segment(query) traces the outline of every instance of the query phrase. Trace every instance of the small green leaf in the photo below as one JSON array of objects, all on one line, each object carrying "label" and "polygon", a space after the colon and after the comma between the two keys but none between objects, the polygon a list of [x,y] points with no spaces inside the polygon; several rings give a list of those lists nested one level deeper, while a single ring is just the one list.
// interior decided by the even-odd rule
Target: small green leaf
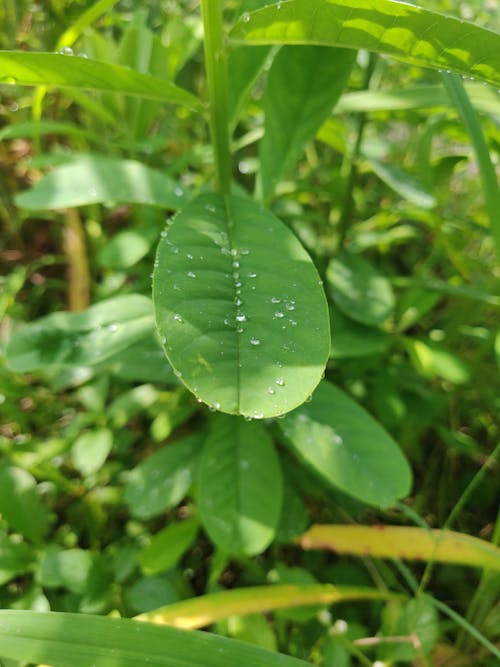
[{"label": "small green leaf", "polygon": [[2,83],[35,86],[43,85],[60,88],[73,88],[106,92],[112,92],[148,98],[195,108],[199,107],[199,101],[188,92],[167,81],[123,67],[85,58],[50,53],[17,51],[0,51],[0,71],[9,73],[2,78]]},{"label": "small green leaf", "polygon": [[42,557],[37,575],[38,580],[41,585],[48,588],[56,588],[63,587],[72,592],[79,594],[85,592],[89,578],[93,563],[91,553],[81,549],[70,549],[64,550],[54,545],[49,545]]},{"label": "small green leaf", "polygon": [[263,101],[265,117],[265,133],[260,145],[260,188],[263,200],[267,201],[272,195],[279,179],[293,164],[308,141],[313,138],[319,128],[329,115],[347,83],[356,55],[354,51],[313,46],[305,47],[288,46],[281,49],[274,60],[269,73]]},{"label": "small green leaf", "polygon": [[427,191],[423,186],[414,176],[397,165],[386,163],[368,156],[368,162],[371,168],[378,177],[399,195],[404,199],[422,208],[427,209],[435,207],[437,202],[433,194]]},{"label": "small green leaf", "polygon": [[128,605],[133,609],[135,613],[145,613],[160,606],[176,603],[179,597],[175,584],[173,576],[169,575],[144,577],[138,580],[125,591],[125,599]]},{"label": "small green leaf", "polygon": [[262,425],[256,422],[249,423],[235,417],[219,415],[212,421],[212,430],[203,449],[199,465],[198,478],[199,487],[198,498],[202,522],[210,537],[220,550],[233,555],[251,555],[259,553],[267,547],[274,537],[282,506],[282,476],[279,461],[270,437]]},{"label": "small green leaf", "polygon": [[87,667],[91,666],[99,667],[133,667],[149,663],[155,667],[266,667],[306,667],[309,663],[282,654],[270,652],[257,647],[204,632],[192,632],[188,634],[184,630],[125,619],[120,619],[79,614],[50,613],[4,610],[0,612],[0,651],[3,657],[39,664],[44,663],[56,667]]},{"label": "small green leaf", "polygon": [[31,188],[16,197],[16,203],[19,207],[31,210],[57,209],[87,205],[97,203],[132,203],[149,205],[177,210],[186,200],[184,190],[161,172],[146,166],[137,161],[93,155],[81,155],[62,165],[55,168]]},{"label": "small green leaf", "polygon": [[310,394],[321,378],[329,352],[329,324],[327,304],[316,269],[306,252],[290,231],[274,216],[249,200],[210,194],[200,196],[177,215],[162,235],[153,280],[153,294],[157,325],[169,360],[180,379],[198,397],[220,411],[256,418],[276,416],[296,407]]},{"label": "small green leaf", "polygon": [[79,436],[73,445],[71,451],[72,462],[75,467],[84,477],[95,473],[102,467],[112,447],[113,441],[113,434],[108,428],[99,428],[83,434]]},{"label": "small green leaf", "polygon": [[271,44],[313,44],[369,50],[394,57],[417,66],[448,70],[488,82],[498,88],[500,84],[500,35],[477,25],[403,2],[396,2],[392,0],[291,0],[275,4],[241,17],[230,35],[236,43]]},{"label": "small green leaf", "polygon": [[18,575],[23,574],[30,570],[34,559],[34,554],[31,548],[25,543],[11,540],[3,530],[0,530],[0,585],[3,585]]},{"label": "small green leaf", "polygon": [[187,437],[167,445],[153,454],[138,466],[130,473],[124,494],[124,499],[134,516],[141,519],[148,519],[178,504],[186,494],[191,486],[194,461],[197,454],[201,449],[201,438],[195,435]]},{"label": "small green leaf", "polygon": [[346,315],[354,320],[366,325],[376,325],[385,321],[392,313],[395,302],[393,291],[389,281],[375,270],[368,262],[361,257],[342,251],[329,264],[327,270],[327,277],[333,299],[336,304]]},{"label": "small green leaf", "polygon": [[469,370],[465,364],[460,358],[450,351],[437,345],[419,340],[404,339],[404,343],[410,355],[410,357],[417,371],[425,377],[431,379],[437,376],[455,384],[462,384],[467,382],[470,378],[470,374]]},{"label": "small green leaf", "polygon": [[199,520],[194,518],[184,520],[172,523],[154,535],[148,545],[142,552],[139,558],[140,565],[145,574],[150,575],[171,569],[179,560],[194,541],[198,532],[199,526]]},{"label": "small green leaf", "polygon": [[262,69],[269,55],[270,47],[241,47],[231,50],[229,55],[228,64],[228,114],[230,121],[230,126],[234,127],[238,121],[239,113],[250,91],[252,86]]},{"label": "small green leaf", "polygon": [[0,465],[0,513],[11,529],[36,542],[42,538],[46,531],[50,514],[42,504],[36,486],[36,481],[30,473],[23,469],[11,465],[6,461],[2,461]]},{"label": "small green leaf", "polygon": [[378,355],[385,353],[389,347],[391,340],[389,335],[380,329],[371,326],[367,326],[355,321],[349,319],[338,310],[332,314],[332,340],[331,355],[333,359],[339,359]]},{"label": "small green leaf", "polygon": [[289,447],[320,476],[335,487],[366,503],[384,507],[392,505],[400,498],[408,494],[411,483],[411,471],[405,458],[398,446],[378,422],[348,396],[329,383],[322,382],[314,394],[311,402],[304,404],[278,423]]},{"label": "small green leaf", "polygon": [[8,365],[13,371],[28,372],[59,365],[81,366],[97,364],[114,354],[125,349],[151,331],[154,326],[150,300],[143,296],[130,294],[103,301],[83,311],[75,313],[69,312],[54,313],[29,324],[14,334],[8,343],[6,353]]}]

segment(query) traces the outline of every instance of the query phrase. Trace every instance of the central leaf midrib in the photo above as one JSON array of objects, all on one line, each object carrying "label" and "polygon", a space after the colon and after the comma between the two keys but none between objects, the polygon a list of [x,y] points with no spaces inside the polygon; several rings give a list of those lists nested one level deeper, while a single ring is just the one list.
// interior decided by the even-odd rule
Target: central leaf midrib
[{"label": "central leaf midrib", "polygon": [[[235,261],[231,251],[231,272],[233,283],[233,304],[235,308],[234,322],[235,322],[234,334],[235,334],[237,343],[236,348],[237,352],[236,361],[236,395],[237,413],[241,415],[241,376],[240,372],[241,350],[241,336],[237,333],[236,316],[238,315],[239,307],[236,303],[237,294],[236,287],[236,283],[234,279],[232,262]],[[223,197],[226,213],[226,222],[229,245],[229,250],[237,249],[233,241],[233,236],[234,220],[231,213],[230,204],[230,195],[224,195]]]}]

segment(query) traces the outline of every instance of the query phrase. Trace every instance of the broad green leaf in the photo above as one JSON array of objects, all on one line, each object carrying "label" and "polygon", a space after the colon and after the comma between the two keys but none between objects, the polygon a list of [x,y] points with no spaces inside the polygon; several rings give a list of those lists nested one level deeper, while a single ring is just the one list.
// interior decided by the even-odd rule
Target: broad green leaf
[{"label": "broad green leaf", "polygon": [[129,203],[142,204],[177,210],[186,200],[184,190],[161,172],[133,160],[91,155],[82,155],[54,169],[46,175],[31,188],[16,197],[16,203],[19,207],[31,210],[56,209],[100,203]]},{"label": "broad green leaf", "polygon": [[411,472],[404,456],[396,443],[377,421],[349,397],[331,384],[322,382],[314,394],[311,402],[304,404],[279,423],[280,429],[292,451],[326,481],[350,495],[366,503],[386,507],[394,504],[397,499],[407,495],[411,485]]},{"label": "broad green leaf", "polygon": [[364,557],[369,556],[373,557],[431,561],[476,567],[500,571],[500,548],[488,542],[466,534],[447,530],[427,530],[422,528],[378,525],[374,526],[346,525],[315,525],[300,537],[300,545],[306,549],[328,549],[340,554],[349,554]]},{"label": "broad green leaf", "polygon": [[156,239],[156,232],[151,228],[139,228],[137,229],[127,229],[120,232],[113,237],[103,248],[98,257],[99,264],[104,267],[116,269],[127,269],[138,263],[149,251]]},{"label": "broad green leaf", "polygon": [[107,358],[104,363],[105,368],[118,377],[128,380],[147,382],[179,383],[168,363],[155,331],[151,331],[126,348]]},{"label": "broad green leaf", "polygon": [[413,636],[418,638],[418,651],[413,642],[394,644],[381,647],[380,657],[390,662],[403,661],[411,661],[417,659],[419,655],[429,655],[439,636],[439,620],[437,611],[426,594],[417,597],[405,603],[393,626],[388,628],[386,634],[400,636]]},{"label": "broad green leaf", "polygon": [[259,44],[313,44],[369,50],[394,57],[414,65],[452,71],[500,86],[500,35],[465,21],[434,12],[406,3],[389,0],[288,0],[242,16],[231,33],[232,41]]},{"label": "broad green leaf", "polygon": [[333,359],[338,359],[378,355],[385,353],[389,347],[391,342],[390,336],[382,330],[372,326],[367,326],[352,320],[343,315],[340,309],[332,314],[332,338],[331,355]]},{"label": "broad green leaf", "polygon": [[111,450],[113,443],[113,436],[112,431],[106,428],[97,428],[97,429],[81,434],[74,443],[71,450],[71,456],[74,467],[84,476],[87,476],[96,473],[102,466]]},{"label": "broad green leaf", "polygon": [[279,521],[276,530],[276,541],[282,543],[286,543],[291,541],[295,537],[304,531],[310,522],[308,510],[304,502],[298,492],[292,485],[285,474],[283,480],[283,494],[282,509]]},{"label": "broad green leaf", "polygon": [[173,568],[195,539],[199,528],[199,522],[195,517],[172,523],[154,535],[149,543],[141,553],[139,559],[140,564],[144,573],[149,575],[158,573]]},{"label": "broad green leaf", "polygon": [[150,300],[140,295],[126,295],[100,302],[84,311],[75,313],[67,312],[54,313],[26,326],[14,334],[8,343],[6,353],[8,365],[13,371],[28,372],[60,365],[82,366],[96,364],[131,345],[151,331],[154,326]]},{"label": "broad green leaf", "polygon": [[389,281],[384,277],[364,259],[360,256],[341,251],[329,264],[327,270],[327,277],[332,297],[335,303],[348,317],[365,325],[376,325],[385,321],[392,313],[395,302],[394,295]]},{"label": "broad green leaf", "polygon": [[232,555],[251,555],[259,553],[267,547],[274,537],[282,506],[282,476],[279,461],[271,439],[264,427],[258,422],[250,423],[238,418],[219,414],[212,422],[212,428],[201,454],[198,472],[198,500],[202,523],[212,540],[220,550]]},{"label": "broad green leaf", "polygon": [[278,181],[294,163],[308,140],[312,139],[322,124],[329,115],[345,87],[355,60],[355,52],[348,50],[334,49],[318,46],[300,47],[288,46],[282,48],[276,56],[270,69],[263,101],[265,117],[265,133],[260,145],[260,191],[264,202],[272,197]]},{"label": "broad green leaf", "polygon": [[304,667],[309,664],[298,659],[204,632],[194,632],[187,634],[185,630],[137,622],[130,619],[119,619],[79,614],[55,613],[43,613],[9,610],[0,612],[0,653],[3,657],[35,663],[44,663],[56,667],[111,667],[134,667],[149,663],[154,667],[264,667]]},{"label": "broad green leaf", "polygon": [[327,304],[316,269],[306,252],[290,231],[279,220],[250,200],[209,194],[199,197],[178,214],[162,233],[153,280],[153,298],[158,329],[171,364],[184,384],[201,400],[221,411],[255,418],[272,417],[286,412],[303,402],[320,380],[329,353],[329,326]]},{"label": "broad green leaf", "polygon": [[166,445],[146,459],[130,473],[125,489],[124,499],[134,517],[142,519],[148,519],[178,504],[186,494],[191,485],[194,461],[201,448],[201,440],[199,436],[193,435]]},{"label": "broad green leaf", "polygon": [[38,542],[44,535],[48,527],[49,513],[42,503],[36,487],[36,480],[30,473],[23,469],[11,465],[5,460],[0,463],[0,514],[12,530],[21,534],[31,540]]},{"label": "broad green leaf", "polygon": [[74,88],[93,91],[121,93],[196,108],[200,106],[198,100],[188,92],[167,81],[123,67],[90,59],[51,53],[15,51],[0,51],[0,71],[5,73],[0,81],[0,83],[35,86],[42,85],[60,88]]},{"label": "broad green leaf", "polygon": [[80,549],[70,549],[64,550],[55,545],[49,545],[42,557],[37,574],[38,582],[43,586],[49,588],[56,588],[63,587],[75,593],[79,594],[83,593],[86,589],[93,563],[91,552]]},{"label": "broad green leaf", "polygon": [[393,598],[395,594],[379,591],[372,588],[349,586],[335,586],[331,584],[279,584],[277,585],[261,586],[222,591],[182,601],[148,612],[137,617],[137,620],[169,625],[185,629],[198,629],[230,616],[273,611],[317,604],[332,604],[360,600],[381,600]]},{"label": "broad green leaf", "polygon": [[6,583],[17,576],[25,573],[30,570],[34,560],[34,554],[32,550],[26,543],[12,540],[7,535],[3,530],[0,530],[0,586]]},{"label": "broad green leaf", "polygon": [[128,606],[136,613],[146,613],[160,606],[176,603],[179,599],[179,594],[175,582],[175,577],[174,573],[166,573],[162,575],[143,577],[137,581],[125,591],[125,600]]}]

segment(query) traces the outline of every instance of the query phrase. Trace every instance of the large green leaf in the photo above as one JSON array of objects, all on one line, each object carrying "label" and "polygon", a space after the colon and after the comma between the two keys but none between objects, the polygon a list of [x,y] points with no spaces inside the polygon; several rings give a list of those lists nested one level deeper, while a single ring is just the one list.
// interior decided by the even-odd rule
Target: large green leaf
[{"label": "large green leaf", "polygon": [[356,55],[355,51],[317,46],[302,47],[288,46],[282,48],[275,58],[269,73],[263,101],[265,116],[265,133],[260,145],[260,191],[265,202],[272,196],[278,180],[291,167],[306,143],[314,136],[321,125],[330,114],[334,105],[339,98],[348,80]]},{"label": "large green leaf", "polygon": [[186,386],[201,400],[221,411],[255,418],[272,417],[289,411],[304,401],[320,380],[329,352],[329,326],[327,304],[317,271],[306,252],[294,236],[279,220],[250,200],[209,194],[199,197],[178,214],[162,233],[153,280],[153,295],[157,325],[170,362]]},{"label": "large green leaf", "polygon": [[198,497],[202,522],[208,533],[219,549],[230,554],[256,554],[266,548],[273,538],[280,515],[282,499],[282,477],[279,461],[271,439],[264,427],[258,422],[249,423],[241,419],[225,415],[219,415],[213,421],[213,427],[201,455],[198,474],[199,492]]},{"label": "large green leaf", "polygon": [[172,209],[178,209],[186,200],[184,190],[174,181],[158,170],[146,166],[137,161],[93,155],[81,155],[54,169],[46,175],[34,186],[16,197],[16,204],[22,208],[39,210],[64,208],[99,203],[136,203]]},{"label": "large green leaf", "polygon": [[279,3],[242,16],[232,31],[231,37],[234,41],[258,44],[313,44],[363,49],[385,54],[415,65],[453,71],[489,82],[496,87],[500,86],[500,35],[470,23],[405,3],[391,0],[292,0]]},{"label": "large green leaf", "polygon": [[70,88],[127,94],[197,108],[199,104],[198,100],[188,92],[167,81],[123,67],[93,60],[88,58],[75,57],[59,54],[38,52],[0,51],[0,70],[3,74],[0,83],[35,86],[42,85],[61,88]]},{"label": "large green leaf", "polygon": [[15,333],[9,341],[6,351],[7,363],[11,369],[20,372],[27,372],[59,365],[81,366],[97,364],[114,354],[125,349],[151,331],[154,326],[151,301],[144,296],[131,294],[103,301],[81,312],[64,312],[54,313],[38,320]]},{"label": "large green leaf", "polygon": [[380,424],[348,396],[327,382],[322,382],[314,394],[311,402],[304,404],[279,423],[281,431],[292,450],[306,463],[328,482],[350,495],[364,502],[385,507],[394,504],[397,499],[405,496],[410,491],[411,473],[407,461],[396,443]]},{"label": "large green leaf", "polygon": [[309,664],[297,659],[225,638],[199,631],[188,632],[169,627],[137,622],[133,620],[93,616],[85,614],[45,613],[0,610],[0,656],[38,664],[42,662],[53,667],[132,667],[149,663],[153,667],[250,667],[304,667]]}]

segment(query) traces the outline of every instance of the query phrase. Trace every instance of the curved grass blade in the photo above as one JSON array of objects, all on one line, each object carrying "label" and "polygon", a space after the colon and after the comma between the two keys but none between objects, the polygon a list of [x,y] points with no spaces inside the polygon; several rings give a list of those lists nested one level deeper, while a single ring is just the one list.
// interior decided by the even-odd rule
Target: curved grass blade
[{"label": "curved grass blade", "polygon": [[112,92],[141,97],[198,109],[200,104],[195,96],[167,81],[122,67],[90,59],[43,52],[0,51],[0,71],[5,73],[1,79],[0,83],[34,86],[42,85],[60,88],[72,88],[105,92]]},{"label": "curved grass blade", "polygon": [[391,56],[414,65],[452,71],[490,83],[498,88],[500,84],[500,35],[494,32],[459,19],[447,16],[406,3],[389,0],[289,0],[243,15],[232,31],[231,36],[236,43],[271,44],[314,44],[367,50]]},{"label": "curved grass blade", "polygon": [[358,600],[385,600],[399,597],[394,594],[369,588],[350,586],[335,586],[330,584],[297,585],[286,584],[270,586],[259,586],[219,592],[182,601],[136,616],[136,620],[142,620],[160,624],[165,624],[184,629],[198,629],[230,616],[267,612],[301,606],[316,604],[323,604],[327,605]]},{"label": "curved grass blade", "polygon": [[153,280],[153,298],[158,329],[171,364],[185,385],[201,400],[223,412],[256,418],[273,417],[287,412],[303,402],[320,381],[329,353],[329,320],[326,300],[316,268],[299,242],[280,220],[250,200],[208,193],[197,198],[178,214],[162,233]]},{"label": "curved grass blade", "polygon": [[267,667],[305,667],[310,664],[298,659],[204,632],[189,632],[175,628],[136,622],[130,619],[118,619],[81,614],[59,613],[47,613],[8,610],[0,612],[0,656],[32,663],[42,663],[57,667],[135,667],[149,663],[153,667]]},{"label": "curved grass blade", "polygon": [[312,527],[297,540],[304,549],[326,549],[337,553],[385,558],[417,560],[425,560],[477,567],[500,571],[500,549],[492,544],[478,538],[458,532],[443,530],[426,530],[421,528],[392,526],[317,525]]}]

